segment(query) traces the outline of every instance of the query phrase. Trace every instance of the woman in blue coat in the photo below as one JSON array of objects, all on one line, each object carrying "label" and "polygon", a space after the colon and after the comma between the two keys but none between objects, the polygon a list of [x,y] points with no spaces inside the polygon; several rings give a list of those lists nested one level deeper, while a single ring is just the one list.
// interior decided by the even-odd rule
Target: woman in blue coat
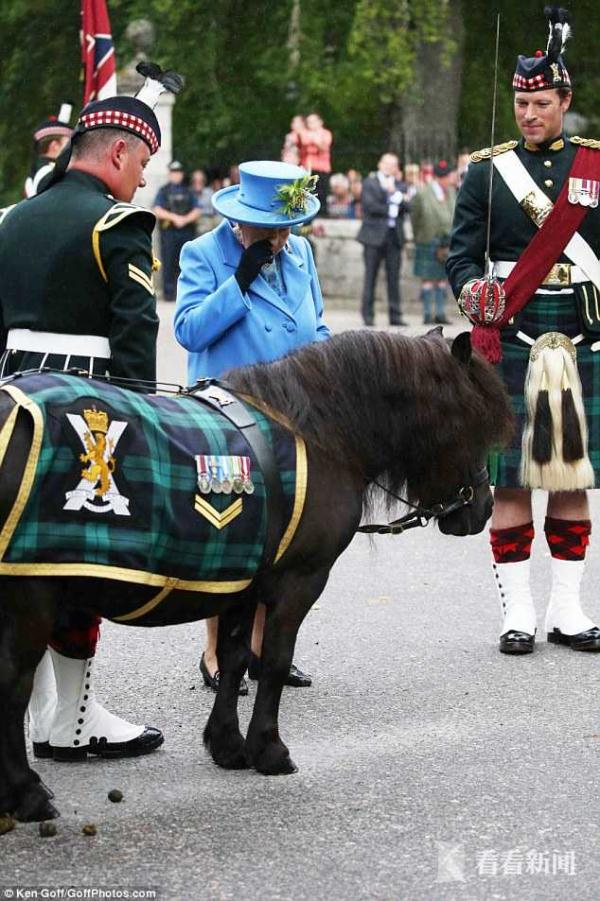
[{"label": "woman in blue coat", "polygon": [[[323,321],[323,300],[311,249],[306,239],[291,235],[292,228],[313,218],[319,210],[319,200],[311,193],[314,181],[303,168],[279,162],[257,161],[240,164],[240,184],[225,188],[213,195],[212,204],[225,220],[212,231],[185,245],[182,251],[174,327],[178,342],[188,350],[188,377],[190,384],[203,377],[219,377],[233,367],[274,360],[309,342],[326,339],[330,333]],[[216,690],[218,686],[218,666],[216,654],[217,618],[207,620],[208,641],[200,665],[205,683]],[[249,671],[251,678],[258,675],[265,610],[259,605],[252,637],[252,661]],[[287,685],[310,686],[311,678],[292,665]]]}]

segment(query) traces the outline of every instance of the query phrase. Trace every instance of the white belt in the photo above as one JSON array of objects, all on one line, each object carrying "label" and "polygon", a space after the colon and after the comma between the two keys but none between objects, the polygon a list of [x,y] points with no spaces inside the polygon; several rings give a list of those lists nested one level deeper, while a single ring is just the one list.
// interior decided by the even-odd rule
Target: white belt
[{"label": "white belt", "polygon": [[43,332],[26,329],[9,329],[7,338],[6,349],[38,353],[49,355],[59,355],[106,359],[111,359],[110,344],[108,338],[94,335],[83,335]]},{"label": "white belt", "polygon": [[[505,279],[509,276],[517,264],[515,261],[495,261],[493,264],[495,275],[499,278]],[[570,277],[570,284],[582,283],[590,280],[579,266],[570,263],[569,267]]]}]

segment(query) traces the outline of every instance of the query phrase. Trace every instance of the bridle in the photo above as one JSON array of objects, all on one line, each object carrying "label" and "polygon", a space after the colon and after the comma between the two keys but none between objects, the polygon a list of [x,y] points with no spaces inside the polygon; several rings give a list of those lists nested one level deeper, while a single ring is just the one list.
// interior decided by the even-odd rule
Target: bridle
[{"label": "bridle", "polygon": [[455,496],[445,503],[438,503],[429,508],[414,504],[387,489],[377,481],[371,483],[395,499],[412,508],[412,511],[402,517],[387,524],[371,524],[360,526],[357,531],[362,533],[373,534],[399,534],[416,527],[425,527],[431,519],[441,519],[471,504],[475,495],[475,489],[489,480],[488,467],[484,465],[473,473],[471,485],[460,487]]}]

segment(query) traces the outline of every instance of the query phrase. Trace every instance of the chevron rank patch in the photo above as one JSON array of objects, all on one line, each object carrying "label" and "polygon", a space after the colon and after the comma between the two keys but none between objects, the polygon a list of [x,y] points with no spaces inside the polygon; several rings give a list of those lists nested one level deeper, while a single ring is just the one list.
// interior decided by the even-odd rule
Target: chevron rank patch
[{"label": "chevron rank patch", "polygon": [[129,277],[145,288],[153,297],[155,293],[153,282],[151,276],[148,276],[143,270],[131,263],[128,266],[128,271]]}]

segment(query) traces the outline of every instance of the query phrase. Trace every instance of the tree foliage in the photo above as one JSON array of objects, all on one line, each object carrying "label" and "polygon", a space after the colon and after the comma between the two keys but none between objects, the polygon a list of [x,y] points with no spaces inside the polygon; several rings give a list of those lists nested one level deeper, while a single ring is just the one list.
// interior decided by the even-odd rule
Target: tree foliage
[{"label": "tree foliage", "polygon": [[[278,157],[292,115],[318,110],[334,134],[334,166],[368,169],[387,146],[404,99],[411,91],[424,45],[449,58],[458,49],[447,16],[460,4],[466,33],[461,108],[458,124],[461,142],[473,148],[489,142],[495,26],[494,7],[485,0],[319,0],[143,0],[108,0],[119,66],[132,54],[124,36],[129,21],[143,16],[154,22],[157,32],[156,61],[177,68],[186,76],[186,88],[177,101],[174,114],[174,151],[186,164],[225,168],[241,159]],[[0,50],[2,85],[0,96],[0,199],[10,203],[19,198],[28,168],[33,128],[65,100],[81,103],[79,32],[79,5],[76,0],[6,0],[0,6]],[[498,139],[513,135],[511,80],[518,52],[532,53],[545,43],[546,29],[541,4],[527,5],[520,0],[496,0],[503,19],[499,74]],[[595,16],[596,0],[577,0],[574,10],[574,37],[567,59],[575,81],[575,110],[593,119],[600,84],[596,50],[600,29]],[[423,104],[422,120],[433,129],[436,122],[427,121],[427,103]],[[440,92],[451,87],[440,82]]]}]

